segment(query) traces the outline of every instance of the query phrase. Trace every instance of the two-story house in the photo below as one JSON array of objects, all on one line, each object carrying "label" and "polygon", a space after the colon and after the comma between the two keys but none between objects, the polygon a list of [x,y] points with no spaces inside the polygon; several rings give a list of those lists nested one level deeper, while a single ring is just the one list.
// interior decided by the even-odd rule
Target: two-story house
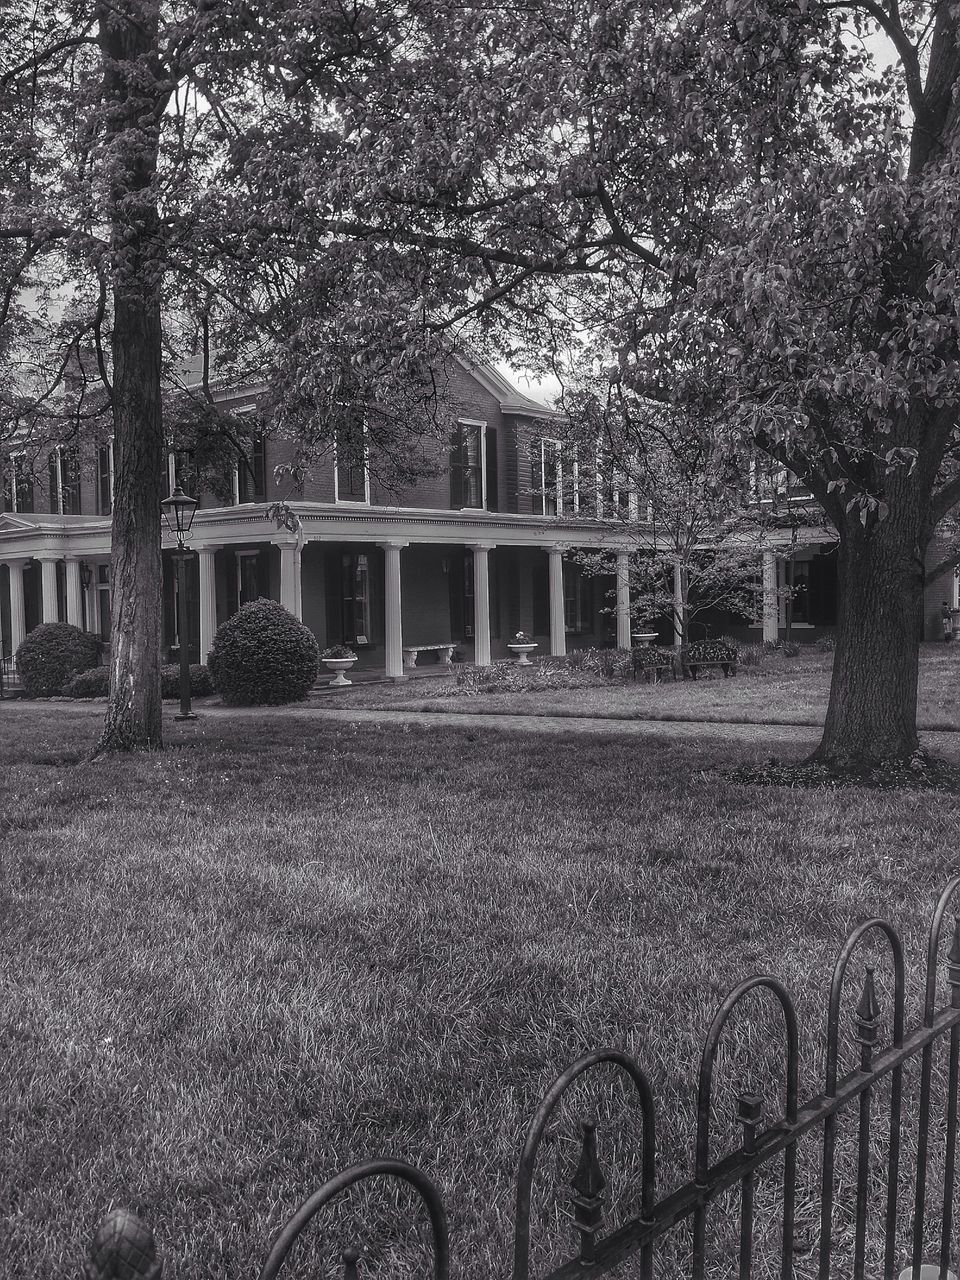
[{"label": "two-story house", "polygon": [[[231,501],[202,492],[188,544],[195,554],[188,567],[189,652],[196,661],[206,659],[216,628],[243,604],[263,595],[278,600],[312,629],[321,647],[342,642],[357,650],[360,666],[401,678],[413,665],[436,661],[437,653],[413,653],[417,646],[454,645],[465,660],[483,664],[507,654],[506,645],[519,629],[534,635],[542,653],[563,655],[568,647],[631,642],[627,588],[628,554],[635,541],[599,491],[581,495],[576,466],[565,466],[561,447],[550,432],[557,415],[488,366],[463,362],[451,373],[459,421],[441,450],[437,471],[396,493],[381,487],[360,438],[328,456],[295,490],[275,480],[275,467],[289,459],[289,443],[268,436],[254,442],[249,462],[235,473]],[[4,653],[9,655],[39,621],[64,620],[110,638],[110,525],[113,484],[112,448],[106,439],[84,455],[70,448],[53,449],[41,469],[15,457],[8,469],[0,517],[0,617]],[[164,647],[178,647],[176,575],[170,538],[164,534]],[[591,575],[576,565],[570,552],[605,548],[616,557],[617,574]],[[257,388],[217,392],[215,397],[237,414],[255,406]],[[189,492],[189,458],[170,453],[168,488],[182,477]],[[269,511],[283,499],[300,527],[290,533]]]}]

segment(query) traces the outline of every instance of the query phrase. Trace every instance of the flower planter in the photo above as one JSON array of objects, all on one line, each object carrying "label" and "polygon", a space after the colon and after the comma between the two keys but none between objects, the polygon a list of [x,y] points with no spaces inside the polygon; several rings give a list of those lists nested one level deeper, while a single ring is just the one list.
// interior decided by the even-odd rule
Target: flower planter
[{"label": "flower planter", "polygon": [[518,665],[532,665],[528,656],[528,654],[538,647],[538,643],[517,644],[508,644],[507,648],[515,655]]},{"label": "flower planter", "polygon": [[324,665],[330,670],[336,673],[334,678],[330,683],[329,687],[343,687],[353,683],[344,674],[358,659],[354,658],[322,658]]}]

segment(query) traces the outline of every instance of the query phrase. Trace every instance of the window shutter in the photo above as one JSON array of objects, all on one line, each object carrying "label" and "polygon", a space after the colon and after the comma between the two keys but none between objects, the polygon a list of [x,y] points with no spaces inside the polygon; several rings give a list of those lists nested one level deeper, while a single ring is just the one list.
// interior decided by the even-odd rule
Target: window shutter
[{"label": "window shutter", "polygon": [[496,428],[486,428],[486,510],[493,512],[499,511],[498,468],[497,433]]},{"label": "window shutter", "polygon": [[235,551],[227,549],[224,553],[226,591],[225,595],[226,603],[226,617],[231,618],[237,613],[239,606],[238,583],[238,559]]},{"label": "window shutter", "polygon": [[464,585],[465,579],[464,562],[467,551],[463,550],[458,554],[453,554],[450,559],[450,570],[448,576],[450,618],[451,640],[462,641],[464,637]]},{"label": "window shutter", "polygon": [[60,510],[60,479],[58,458],[55,450],[50,453],[48,464],[49,490],[49,509],[52,514],[58,514]]},{"label": "window shutter", "polygon": [[256,575],[258,595],[263,598],[271,598],[270,593],[270,551],[266,549],[260,549],[257,554],[256,565]]},{"label": "window shutter", "polygon": [[462,509],[464,500],[464,438],[462,426],[457,426],[451,434],[450,457],[450,505],[452,509]]}]

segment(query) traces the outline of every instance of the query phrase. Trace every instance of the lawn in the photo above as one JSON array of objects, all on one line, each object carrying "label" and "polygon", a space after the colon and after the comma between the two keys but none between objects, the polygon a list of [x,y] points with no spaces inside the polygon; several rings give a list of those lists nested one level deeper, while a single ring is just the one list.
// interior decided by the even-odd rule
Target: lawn
[{"label": "lawn", "polygon": [[[811,649],[792,659],[772,653],[760,667],[742,666],[736,678],[703,675],[696,681],[663,680],[656,685],[630,680],[566,689],[538,689],[527,692],[460,692],[452,679],[408,681],[396,684],[354,685],[352,689],[324,692],[319,696],[336,707],[413,708],[429,711],[452,709],[489,713],[505,712],[536,715],[637,717],[754,723],[823,724],[829,692],[832,656]],[[960,729],[960,645],[923,644],[917,718],[925,729]]]},{"label": "lawn", "polygon": [[[0,1274],[12,1280],[72,1278],[97,1219],[111,1205],[129,1203],[154,1222],[170,1280],[254,1276],[274,1230],[310,1191],[345,1164],[383,1152],[412,1159],[438,1180],[448,1205],[457,1275],[465,1280],[508,1274],[514,1173],[525,1124],[550,1079],[572,1058],[597,1044],[627,1047],[649,1072],[658,1103],[661,1192],[689,1177],[697,1058],[709,1020],[729,986],[758,969],[778,975],[796,995],[803,1041],[803,1091],[820,1088],[825,997],[834,956],[849,928],[873,912],[891,916],[902,929],[911,966],[909,1022],[914,1022],[922,941],[932,902],[960,861],[960,796],[905,793],[795,791],[734,785],[708,771],[763,753],[727,743],[511,734],[480,722],[474,729],[334,724],[307,712],[209,716],[183,728],[170,720],[165,753],[87,762],[101,709],[0,704],[0,849],[3,859],[0,1181]],[[603,1074],[564,1110],[541,1157],[537,1261],[571,1252],[564,1186],[575,1162],[578,1106],[597,1107],[613,1216],[630,1211],[638,1114],[628,1095]],[[717,1154],[730,1134],[734,1088],[747,1083],[777,1107],[779,1022],[762,1004],[737,1019],[720,1069]],[[375,1258],[365,1276],[413,1274],[418,1258],[390,1203],[363,1199],[371,1216],[342,1223]],[[815,1152],[802,1150],[798,1238],[805,1252],[815,1238]],[[769,1251],[777,1190],[763,1181],[758,1194],[760,1249]],[[837,1236],[850,1244],[850,1194],[837,1204]],[[880,963],[880,997],[889,1013],[887,969]]]}]

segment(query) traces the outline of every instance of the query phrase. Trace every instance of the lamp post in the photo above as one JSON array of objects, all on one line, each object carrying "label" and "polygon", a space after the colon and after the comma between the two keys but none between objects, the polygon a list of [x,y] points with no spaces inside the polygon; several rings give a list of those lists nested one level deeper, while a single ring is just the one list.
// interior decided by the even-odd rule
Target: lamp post
[{"label": "lamp post", "polygon": [[81,560],[78,566],[81,594],[81,614],[82,628],[86,633],[88,629],[88,594],[92,581],[93,576],[91,567],[86,561]]},{"label": "lamp post", "polygon": [[160,503],[166,524],[177,539],[176,559],[177,563],[178,626],[180,664],[180,710],[175,718],[183,720],[197,718],[191,709],[191,700],[188,643],[187,637],[189,624],[187,605],[186,576],[186,565],[189,554],[184,547],[184,539],[189,533],[197,506],[197,501],[185,494],[178,484],[169,497]]}]

